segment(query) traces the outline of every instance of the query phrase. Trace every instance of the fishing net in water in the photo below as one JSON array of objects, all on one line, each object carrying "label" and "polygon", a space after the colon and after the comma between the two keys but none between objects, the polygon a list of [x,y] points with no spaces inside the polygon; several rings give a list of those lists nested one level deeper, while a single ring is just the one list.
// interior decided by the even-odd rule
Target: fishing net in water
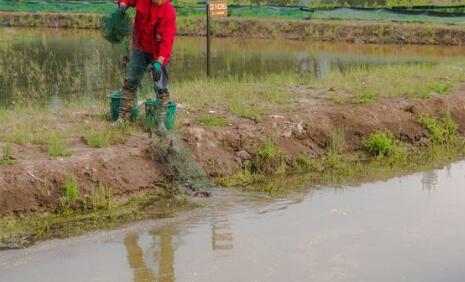
[{"label": "fishing net in water", "polygon": [[161,137],[155,141],[154,150],[159,163],[164,167],[164,173],[167,178],[178,186],[180,192],[195,196],[210,196],[214,184],[210,180],[203,168],[195,158],[192,152],[188,146],[183,140],[182,136],[178,133],[170,132],[165,136]]},{"label": "fishing net in water", "polygon": [[123,13],[116,9],[113,13],[108,14],[104,17],[103,22],[102,30],[104,38],[108,41],[113,44],[118,44],[122,42],[127,38],[128,38],[130,34],[132,29],[131,24],[131,20],[127,13]]}]

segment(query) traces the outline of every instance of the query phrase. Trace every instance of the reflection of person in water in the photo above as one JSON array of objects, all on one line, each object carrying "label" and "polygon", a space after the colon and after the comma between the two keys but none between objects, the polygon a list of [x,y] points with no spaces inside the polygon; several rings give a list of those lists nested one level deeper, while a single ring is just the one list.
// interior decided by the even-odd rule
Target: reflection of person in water
[{"label": "reflection of person in water", "polygon": [[129,266],[134,270],[134,282],[150,282],[154,281],[169,282],[175,281],[174,272],[174,249],[172,243],[172,230],[169,228],[165,228],[157,232],[150,232],[155,237],[160,236],[160,248],[159,246],[160,253],[158,257],[159,267],[159,276],[157,280],[154,274],[150,268],[146,264],[144,260],[144,253],[142,249],[138,244],[139,236],[134,233],[127,236],[124,241],[128,255]]},{"label": "reflection of person in water", "polygon": [[435,189],[438,181],[438,176],[436,172],[434,171],[424,172],[421,182],[422,183],[422,187],[424,190],[431,191]]}]

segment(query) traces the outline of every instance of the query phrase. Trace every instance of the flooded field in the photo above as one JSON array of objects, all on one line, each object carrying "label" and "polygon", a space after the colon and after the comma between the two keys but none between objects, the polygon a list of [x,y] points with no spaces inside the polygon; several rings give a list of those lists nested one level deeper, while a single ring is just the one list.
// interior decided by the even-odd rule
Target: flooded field
[{"label": "flooded field", "polygon": [[[56,102],[57,98],[89,96],[104,97],[110,90],[119,88],[122,79],[121,58],[129,52],[124,46],[113,47],[103,39],[98,31],[69,30],[0,28],[0,104],[8,105],[24,99],[33,99]],[[263,77],[270,74],[297,72],[303,75],[322,77],[334,68],[345,72],[355,68],[392,64],[434,63],[439,61],[465,59],[465,47],[366,45],[268,40],[244,39],[223,39],[215,38],[212,45],[213,67],[213,74],[218,77],[235,77],[242,79],[249,77]],[[174,83],[181,80],[190,80],[205,76],[205,38],[179,37],[176,41],[171,70],[171,77]],[[145,83],[146,90],[151,83]]]},{"label": "flooded field", "polygon": [[44,242],[28,249],[0,252],[0,281],[183,281],[451,281],[464,281],[465,227],[463,223],[465,216],[465,162],[458,162],[444,168],[379,182],[365,184],[355,187],[331,187],[311,188],[276,199],[272,199],[259,195],[242,193],[234,190],[217,190],[207,207],[170,219],[159,221],[146,221],[114,231],[93,233],[77,238]]}]

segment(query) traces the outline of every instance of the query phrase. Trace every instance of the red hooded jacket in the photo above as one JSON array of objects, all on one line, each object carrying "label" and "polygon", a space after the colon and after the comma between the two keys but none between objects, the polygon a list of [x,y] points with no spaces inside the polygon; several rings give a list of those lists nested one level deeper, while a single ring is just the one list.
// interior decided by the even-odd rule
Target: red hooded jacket
[{"label": "red hooded jacket", "polygon": [[168,63],[171,53],[176,32],[176,12],[169,0],[159,6],[154,5],[151,0],[119,0],[118,4],[124,3],[128,7],[136,7],[136,14],[135,18],[132,48],[136,48],[140,49],[145,53],[152,53],[153,59],[156,60],[159,56],[165,57],[164,64]]}]

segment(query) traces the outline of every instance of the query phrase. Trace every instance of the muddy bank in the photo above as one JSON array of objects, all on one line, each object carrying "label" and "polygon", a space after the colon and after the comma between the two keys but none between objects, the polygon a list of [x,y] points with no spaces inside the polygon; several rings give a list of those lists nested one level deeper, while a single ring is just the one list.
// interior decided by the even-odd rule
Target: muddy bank
[{"label": "muddy bank", "polygon": [[[364,43],[403,44],[461,45],[465,45],[465,27],[436,24],[423,24],[383,22],[324,20],[280,20],[258,19],[222,18],[214,21],[212,25],[214,36],[223,37],[250,38],[282,39],[323,41]],[[65,28],[98,29],[101,25],[101,15],[89,14],[30,13],[0,12],[0,25],[5,26],[34,27]],[[205,20],[201,18],[186,18],[180,17],[177,24],[179,35],[203,36],[205,32]]]},{"label": "muddy bank", "polygon": [[395,135],[399,140],[414,146],[422,146],[427,145],[430,133],[414,119],[422,115],[440,118],[449,113],[458,126],[459,135],[465,135],[465,91],[461,91],[449,96],[444,97],[438,96],[427,100],[411,99],[387,99],[374,103],[358,105],[350,104],[337,105],[330,102],[323,97],[315,96],[309,99],[301,99],[294,104],[291,112],[281,112],[254,120],[238,119],[231,117],[232,125],[226,128],[211,127],[187,126],[180,129],[194,152],[205,166],[210,175],[216,177],[227,176],[241,170],[248,161],[256,161],[260,145],[268,141],[272,140],[283,153],[287,165],[291,167],[299,156],[304,156],[313,161],[317,161],[325,158],[329,149],[334,128],[341,128],[344,132],[344,139],[341,145],[341,154],[349,154],[363,150],[363,141],[369,134],[378,130],[387,130]]},{"label": "muddy bank", "polygon": [[17,160],[17,165],[0,165],[0,216],[29,214],[39,211],[53,211],[57,208],[58,200],[63,194],[63,184],[72,177],[76,179],[79,186],[80,197],[90,196],[93,188],[100,183],[106,187],[110,187],[115,200],[124,199],[128,196],[149,191],[154,192],[159,191],[155,183],[165,180],[157,163],[153,161],[151,151],[151,140],[146,136],[136,136],[131,138],[124,144],[98,149],[85,147],[80,141],[74,142],[71,156],[54,158],[49,157],[40,146],[13,145],[12,154]]},{"label": "muddy bank", "polygon": [[[200,125],[195,119],[200,115],[206,115],[205,111],[196,110],[192,111],[182,110],[182,124],[178,129],[183,139],[188,145],[196,158],[205,169],[211,178],[216,180],[242,172],[252,164],[258,167],[267,176],[267,165],[274,166],[276,159],[269,159],[263,162],[263,143],[272,142],[280,153],[274,155],[284,162],[278,164],[291,174],[297,159],[304,158],[313,164],[326,158],[331,146],[332,135],[335,128],[340,128],[345,132],[341,144],[341,154],[350,154],[363,151],[362,141],[371,133],[378,130],[389,131],[401,141],[412,146],[420,147],[428,144],[430,132],[414,119],[421,115],[436,117],[442,117],[448,112],[457,125],[459,134],[463,136],[465,132],[465,84],[459,90],[448,96],[435,96],[429,99],[409,99],[393,98],[362,105],[348,104],[336,104],[328,99],[325,93],[317,92],[310,95],[307,89],[294,88],[289,94],[296,96],[291,112],[283,109],[260,117],[253,120],[241,118],[224,111],[218,111],[209,114],[220,117],[227,117],[231,124],[222,126],[212,126]],[[111,189],[116,198],[123,198],[141,192],[159,191],[159,182],[170,181],[158,163],[153,144],[157,139],[141,132],[133,136],[122,144],[100,149],[90,148],[78,139],[73,144],[71,157],[52,158],[45,155],[39,146],[14,144],[12,154],[18,163],[11,165],[0,165],[0,217],[28,214],[40,211],[52,211],[56,208],[59,197],[63,194],[63,186],[68,177],[75,177],[78,182],[81,195],[90,194],[92,188],[100,183]],[[301,97],[302,92],[307,94]]]}]

